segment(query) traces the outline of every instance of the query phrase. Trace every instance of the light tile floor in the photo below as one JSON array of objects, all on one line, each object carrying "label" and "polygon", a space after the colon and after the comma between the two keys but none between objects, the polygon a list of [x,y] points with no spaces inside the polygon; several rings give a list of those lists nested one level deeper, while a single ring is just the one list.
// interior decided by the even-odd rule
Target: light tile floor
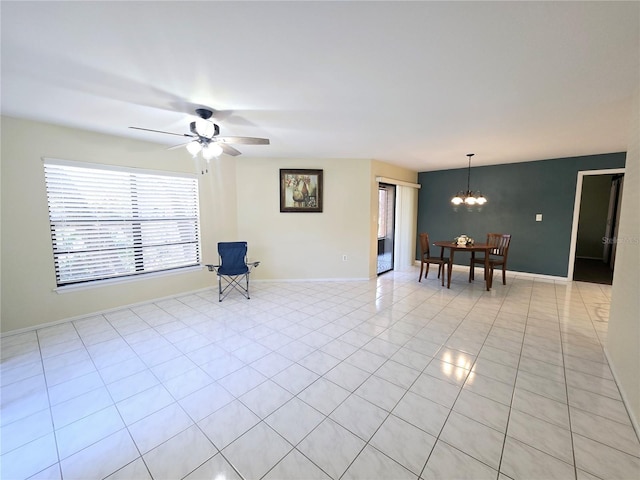
[{"label": "light tile floor", "polygon": [[611,286],[544,281],[509,276],[507,287],[496,281],[491,292],[485,292],[481,283],[467,284],[465,272],[456,272],[449,291],[433,277],[417,283],[417,268],[407,272],[392,272],[371,281],[286,283],[254,283],[251,301],[233,294],[220,304],[213,290],[150,303],[2,338],[1,389],[2,479],[205,479],[454,479],[637,479],[640,475],[640,446],[601,348],[606,339]]}]

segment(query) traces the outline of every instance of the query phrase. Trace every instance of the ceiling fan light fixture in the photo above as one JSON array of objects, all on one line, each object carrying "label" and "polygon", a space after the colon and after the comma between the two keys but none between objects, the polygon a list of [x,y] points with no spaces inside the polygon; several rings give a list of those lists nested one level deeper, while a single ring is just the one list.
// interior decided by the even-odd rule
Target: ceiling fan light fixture
[{"label": "ceiling fan light fixture", "polygon": [[216,143],[212,143],[214,144],[209,144],[209,149],[211,149],[215,157],[221,156],[224,151],[221,145],[220,145]]},{"label": "ceiling fan light fixture", "polygon": [[463,203],[464,200],[463,199],[461,195],[461,192],[459,192],[456,196],[452,198],[451,202],[455,205],[459,205]]},{"label": "ceiling fan light fixture", "polygon": [[208,161],[214,158],[215,156],[209,147],[207,146],[202,149],[202,157],[206,160]]},{"label": "ceiling fan light fixture", "polygon": [[195,122],[195,128],[197,135],[207,138],[211,139],[215,134],[215,125],[211,122],[207,120],[202,118],[198,118]]},{"label": "ceiling fan light fixture", "polygon": [[188,143],[186,146],[187,149],[192,156],[195,156],[202,150],[203,146],[199,141],[195,140],[193,141]]},{"label": "ceiling fan light fixture", "polygon": [[[199,118],[189,122],[189,129],[190,133],[177,133],[132,126],[128,128],[139,130],[181,137],[186,142],[169,148],[170,150],[179,147],[185,146],[188,152],[192,155],[199,169],[204,174],[208,169],[199,167],[203,163],[202,160],[206,160],[206,164],[212,159],[224,154],[235,157],[242,153],[231,145],[236,144],[261,145],[269,145],[270,141],[266,138],[245,137],[231,136],[219,136],[220,132],[219,126],[213,122],[213,111],[205,108],[198,108],[195,112]],[[186,137],[191,140],[185,140]]]},{"label": "ceiling fan light fixture", "polygon": [[223,152],[222,146],[212,143],[202,149],[202,155],[206,160],[210,160],[214,158],[219,157]]},{"label": "ceiling fan light fixture", "polygon": [[191,142],[189,142],[186,146],[186,147],[188,151],[192,156],[196,156],[202,149],[203,147],[202,145],[199,141],[195,140]]}]

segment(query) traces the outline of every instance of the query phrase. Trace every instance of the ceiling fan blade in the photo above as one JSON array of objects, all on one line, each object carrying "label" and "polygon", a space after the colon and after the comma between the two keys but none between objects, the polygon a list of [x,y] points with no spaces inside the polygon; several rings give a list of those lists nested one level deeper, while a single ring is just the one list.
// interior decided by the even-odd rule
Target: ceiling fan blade
[{"label": "ceiling fan blade", "polygon": [[190,137],[194,137],[194,135],[188,134],[181,134],[170,132],[161,131],[157,130],[144,128],[138,127],[130,127],[128,128],[158,133],[167,134],[178,136]]},{"label": "ceiling fan blade", "polygon": [[226,136],[221,137],[216,137],[216,140],[221,143],[228,144],[236,144],[259,145],[266,145],[270,144],[269,139],[264,138],[246,137]]},{"label": "ceiling fan blade", "polygon": [[179,148],[184,147],[191,142],[185,142],[187,143],[183,143],[169,147],[167,150],[174,150]]},{"label": "ceiling fan blade", "polygon": [[237,156],[241,154],[242,153],[230,145],[223,143],[219,143],[221,148],[222,148],[224,153],[231,156]]}]

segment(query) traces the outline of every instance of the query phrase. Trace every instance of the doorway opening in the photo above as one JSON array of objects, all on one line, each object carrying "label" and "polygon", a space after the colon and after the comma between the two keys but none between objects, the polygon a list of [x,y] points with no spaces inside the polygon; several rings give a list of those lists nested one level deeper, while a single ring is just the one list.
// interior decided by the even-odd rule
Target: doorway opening
[{"label": "doorway opening", "polygon": [[624,169],[579,172],[574,211],[574,219],[568,279],[591,283],[612,284],[615,261],[617,235],[624,177]]},{"label": "doorway opening", "polygon": [[380,183],[378,199],[379,203],[378,213],[377,252],[377,274],[379,275],[394,269],[394,249],[395,227],[395,217],[396,189],[395,185]]}]

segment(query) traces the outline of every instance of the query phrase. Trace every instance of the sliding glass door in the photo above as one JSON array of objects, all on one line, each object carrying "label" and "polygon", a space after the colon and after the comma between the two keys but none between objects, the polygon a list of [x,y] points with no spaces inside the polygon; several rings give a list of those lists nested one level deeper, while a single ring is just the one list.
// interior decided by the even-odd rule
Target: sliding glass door
[{"label": "sliding glass door", "polygon": [[385,273],[394,269],[394,248],[395,226],[395,203],[396,189],[395,185],[380,183],[379,186],[378,238],[377,274]]}]

